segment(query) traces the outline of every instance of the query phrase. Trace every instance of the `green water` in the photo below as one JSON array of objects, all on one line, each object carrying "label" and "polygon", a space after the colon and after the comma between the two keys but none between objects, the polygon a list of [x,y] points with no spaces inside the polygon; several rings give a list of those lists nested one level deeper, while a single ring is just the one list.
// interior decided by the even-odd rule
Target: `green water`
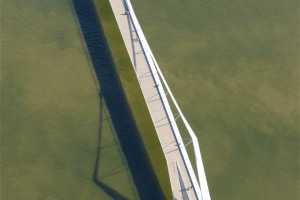
[{"label": "green water", "polygon": [[[92,67],[84,47],[72,8],[71,0],[30,0],[26,1],[18,0],[2,0],[0,6],[2,18],[1,23],[1,81],[0,85],[1,93],[0,115],[1,125],[1,142],[0,149],[1,155],[0,166],[1,170],[0,183],[0,200],[7,200],[99,200],[111,199],[107,192],[93,181],[94,171],[97,167],[96,179],[112,190],[130,199],[136,199],[136,194],[127,165],[116,137],[104,104],[100,107],[97,87],[92,72]],[[97,151],[99,156],[97,161]]]},{"label": "green water", "polygon": [[295,0],[282,1],[278,0],[231,0],[134,0],[133,2],[139,19],[154,52],[177,98],[193,127],[198,135],[203,156],[212,198],[218,200],[266,200],[299,199],[299,120],[299,7],[299,3]]},{"label": "green water", "polygon": [[[296,0],[279,1],[263,0],[246,1],[206,0],[135,0],[134,4],[152,48],[178,100],[199,137],[212,198],[219,200],[267,200],[298,199],[299,165],[296,164],[299,157],[299,101],[297,97],[299,93],[299,39],[298,20],[299,6]],[[112,129],[108,120],[100,121],[98,112],[105,112],[99,106],[96,85],[92,77],[90,64],[85,52],[69,0],[40,1],[36,0],[0,0],[0,8],[2,13],[1,30],[1,102],[0,106],[1,130],[1,166],[0,200],[35,199],[57,200],[80,199],[111,199],[108,195],[92,181],[98,147],[101,146],[98,179],[125,196],[135,198],[135,194],[127,167]],[[99,139],[99,121],[103,122],[101,139]]]}]

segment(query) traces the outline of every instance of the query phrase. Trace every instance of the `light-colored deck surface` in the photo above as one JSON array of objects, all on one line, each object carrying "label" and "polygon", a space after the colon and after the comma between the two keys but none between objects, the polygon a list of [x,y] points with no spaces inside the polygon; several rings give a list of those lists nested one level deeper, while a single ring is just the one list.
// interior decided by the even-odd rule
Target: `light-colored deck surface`
[{"label": "light-colored deck surface", "polygon": [[140,85],[143,94],[149,110],[152,119],[162,147],[167,161],[168,168],[173,194],[175,199],[197,199],[196,192],[192,186],[192,182],[189,174],[184,162],[181,152],[179,151],[172,127],[169,122],[163,103],[160,97],[159,92],[156,86],[155,81],[152,75],[140,42],[137,36],[129,16],[126,13],[125,7],[122,0],[110,0],[113,11],[115,16],[124,41],[137,75]]}]

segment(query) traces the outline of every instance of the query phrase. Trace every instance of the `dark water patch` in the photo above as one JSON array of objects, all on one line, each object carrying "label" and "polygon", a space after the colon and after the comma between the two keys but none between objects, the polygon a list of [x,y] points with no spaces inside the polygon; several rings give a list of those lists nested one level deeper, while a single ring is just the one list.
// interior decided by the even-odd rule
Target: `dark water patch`
[{"label": "dark water patch", "polygon": [[[162,191],[158,184],[156,177],[151,167],[143,145],[133,117],[131,113],[119,80],[114,67],[115,67],[100,23],[97,16],[93,2],[90,0],[73,0],[75,10],[80,23],[81,29],[94,69],[96,75],[101,87],[101,94],[99,93],[100,98],[103,97],[106,103],[114,127],[120,142],[121,148],[125,155],[138,192],[141,199],[157,199],[155,200],[163,199]],[[95,172],[93,179],[97,184],[99,186],[114,198],[121,199],[124,198],[112,189],[103,184],[96,176]]]}]

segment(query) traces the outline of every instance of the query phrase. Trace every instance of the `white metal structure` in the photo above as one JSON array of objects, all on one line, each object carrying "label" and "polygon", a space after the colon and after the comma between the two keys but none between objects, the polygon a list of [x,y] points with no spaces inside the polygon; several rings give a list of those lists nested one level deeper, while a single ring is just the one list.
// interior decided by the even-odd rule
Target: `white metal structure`
[{"label": "white metal structure", "polygon": [[[182,173],[181,182],[190,183],[190,184],[194,192],[193,194],[184,192],[186,194],[179,197],[177,193],[174,197],[182,199],[188,199],[211,200],[210,196],[202,159],[198,140],[193,130],[185,117],[169,87],[165,78],[152,52],[135,14],[130,0],[110,0],[112,7],[125,43],[126,43],[124,29],[128,29],[129,26],[133,26],[134,31],[139,41],[138,40],[139,45],[143,52],[147,65],[152,76],[160,98],[160,102],[163,107],[170,125],[170,128],[178,148],[179,152],[175,156],[180,157],[179,161],[175,159],[167,156],[168,152],[164,152],[167,160],[169,170],[169,174],[175,174],[170,171],[174,168],[178,171],[177,176]],[[176,123],[176,121],[167,98],[167,94],[169,95],[191,138],[195,155],[197,172],[197,176],[196,176],[180,133]],[[130,21],[127,25],[123,22],[122,22],[117,9],[118,1],[123,1],[125,9],[125,13]],[[170,177],[173,193],[178,187],[178,181],[175,181]],[[137,63],[131,58],[133,65]],[[163,142],[160,137],[160,141],[163,147]],[[180,160],[183,163],[180,167]],[[153,122],[155,118],[152,116]],[[143,91],[143,86],[140,84]],[[182,188],[180,185],[182,194]],[[145,92],[144,95],[146,100]],[[164,87],[167,91],[166,93]]]}]

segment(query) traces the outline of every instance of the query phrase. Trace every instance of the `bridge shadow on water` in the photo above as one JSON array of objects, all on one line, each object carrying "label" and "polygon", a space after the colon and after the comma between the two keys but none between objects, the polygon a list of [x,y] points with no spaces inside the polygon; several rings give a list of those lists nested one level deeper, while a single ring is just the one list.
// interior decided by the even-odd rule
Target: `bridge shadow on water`
[{"label": "bridge shadow on water", "polygon": [[[115,70],[113,60],[102,29],[100,21],[97,16],[92,0],[73,0],[74,7],[81,29],[82,35],[85,41],[90,58],[94,68],[95,73],[101,89],[101,94],[99,90],[99,98],[103,98],[105,102],[118,138],[120,142],[121,148],[125,156],[140,198],[144,200],[158,200],[163,199],[163,194],[151,167],[148,160],[135,123],[127,103],[119,80]],[[98,144],[98,149],[94,172],[92,178],[95,183],[103,190],[114,199],[127,199],[115,190],[102,182],[97,176],[98,172],[99,164],[100,149]]]}]

